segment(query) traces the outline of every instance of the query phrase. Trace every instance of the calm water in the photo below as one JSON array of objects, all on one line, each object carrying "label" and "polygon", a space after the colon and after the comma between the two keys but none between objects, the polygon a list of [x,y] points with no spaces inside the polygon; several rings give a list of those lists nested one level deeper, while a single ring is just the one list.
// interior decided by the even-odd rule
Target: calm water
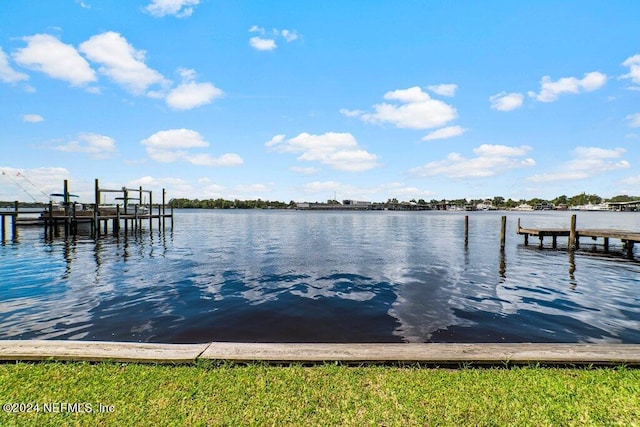
[{"label": "calm water", "polygon": [[[526,248],[514,228],[519,216],[523,226],[568,227],[570,212],[508,213],[507,247],[503,254],[499,249],[500,213],[474,212],[470,213],[470,235],[468,249],[464,250],[464,213],[441,212],[355,212],[217,211],[177,211],[174,230],[145,232],[139,236],[109,235],[93,240],[88,235],[48,241],[40,228],[21,228],[18,241],[0,244],[0,339],[68,339],[187,343],[215,341],[290,342],[603,342],[640,343],[640,263],[623,258],[618,240],[613,243],[609,256],[603,253],[601,241],[581,240],[581,250],[573,254],[566,250],[566,239],[560,239],[560,250],[538,249],[536,238]],[[640,213],[582,212],[578,214],[578,226],[640,230]]]}]

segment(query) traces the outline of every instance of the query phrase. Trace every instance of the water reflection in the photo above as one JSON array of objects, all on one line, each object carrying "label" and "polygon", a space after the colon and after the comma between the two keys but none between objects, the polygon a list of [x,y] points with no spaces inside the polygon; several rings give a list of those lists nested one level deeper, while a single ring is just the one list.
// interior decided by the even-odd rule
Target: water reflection
[{"label": "water reflection", "polygon": [[636,291],[640,282],[640,263],[597,254],[520,246],[517,235],[508,231],[506,249],[499,250],[500,215],[479,213],[471,219],[468,245],[464,241],[463,216],[449,213],[434,213],[188,212],[180,216],[180,227],[163,233],[158,230],[104,235],[96,240],[83,236],[47,240],[25,228],[19,244],[0,247],[0,338],[61,338],[167,342],[242,341],[417,342],[440,341],[467,342],[537,341],[550,342],[640,342],[640,300]]}]

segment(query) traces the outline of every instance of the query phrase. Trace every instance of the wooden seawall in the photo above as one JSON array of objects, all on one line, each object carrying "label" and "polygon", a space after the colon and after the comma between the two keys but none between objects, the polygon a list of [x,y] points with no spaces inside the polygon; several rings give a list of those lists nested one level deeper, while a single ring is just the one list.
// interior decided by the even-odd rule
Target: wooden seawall
[{"label": "wooden seawall", "polygon": [[122,342],[62,341],[38,340],[0,340],[0,361],[38,361],[61,360],[102,362],[107,361],[145,363],[195,363],[199,360],[210,360],[240,362],[295,363],[313,363],[338,362],[350,364],[378,363],[419,363],[434,366],[467,365],[471,364],[486,365],[560,364],[575,365],[640,365],[640,344],[582,344],[492,343],[467,344],[421,343],[387,344],[381,343],[357,344],[309,343],[247,343],[217,342],[197,344],[162,344]]},{"label": "wooden seawall", "polygon": [[568,237],[568,245],[569,249],[579,249],[580,245],[580,238],[591,238],[592,240],[603,239],[603,243],[605,252],[609,250],[610,239],[619,239],[622,243],[628,258],[633,258],[633,250],[636,242],[640,242],[640,232],[611,229],[578,229],[576,225],[576,215],[572,215],[569,229],[559,228],[522,228],[518,218],[517,234],[524,236],[524,244],[528,245],[529,236],[537,236],[540,242],[539,245],[541,249],[545,237],[552,237],[552,247],[556,249],[558,237]]}]

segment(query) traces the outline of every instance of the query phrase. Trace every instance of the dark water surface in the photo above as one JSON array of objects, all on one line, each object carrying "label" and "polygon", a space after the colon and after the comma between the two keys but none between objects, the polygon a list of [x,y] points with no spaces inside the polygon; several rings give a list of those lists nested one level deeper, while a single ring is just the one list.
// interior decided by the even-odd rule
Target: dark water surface
[{"label": "dark water surface", "polygon": [[[612,241],[611,254],[603,254],[602,242],[581,241],[581,250],[571,253],[566,250],[566,239],[560,238],[559,250],[537,248],[538,239],[531,239],[528,247],[514,231],[518,216],[524,226],[568,227],[570,212],[508,213],[507,245],[503,254],[499,248],[500,212],[470,212],[469,248],[464,247],[464,213],[432,212],[177,211],[174,229],[144,231],[142,235],[60,238],[46,241],[40,228],[22,228],[17,242],[6,241],[0,247],[0,339],[73,339],[183,343],[216,341],[291,342],[579,342],[640,343],[640,262],[623,258],[619,241]],[[578,227],[640,229],[640,213],[579,212]]]}]

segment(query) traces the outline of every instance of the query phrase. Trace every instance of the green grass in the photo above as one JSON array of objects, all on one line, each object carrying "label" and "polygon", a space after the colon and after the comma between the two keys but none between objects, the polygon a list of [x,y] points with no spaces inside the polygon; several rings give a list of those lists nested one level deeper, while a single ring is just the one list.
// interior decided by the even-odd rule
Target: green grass
[{"label": "green grass", "polygon": [[[297,426],[352,425],[356,426],[465,425],[563,426],[580,425],[640,425],[640,371],[622,368],[591,369],[543,368],[538,367],[470,369],[438,369],[413,366],[382,366],[350,367],[327,364],[313,367],[295,365],[282,367],[258,364],[242,365],[201,363],[194,366],[164,366],[106,363],[10,363],[0,364],[0,403],[40,403],[40,413],[0,413],[0,426],[97,425],[139,426],[146,425],[231,425],[292,425]],[[43,403],[91,403],[92,413],[44,412]],[[98,413],[98,404],[113,406],[113,413]]]}]

